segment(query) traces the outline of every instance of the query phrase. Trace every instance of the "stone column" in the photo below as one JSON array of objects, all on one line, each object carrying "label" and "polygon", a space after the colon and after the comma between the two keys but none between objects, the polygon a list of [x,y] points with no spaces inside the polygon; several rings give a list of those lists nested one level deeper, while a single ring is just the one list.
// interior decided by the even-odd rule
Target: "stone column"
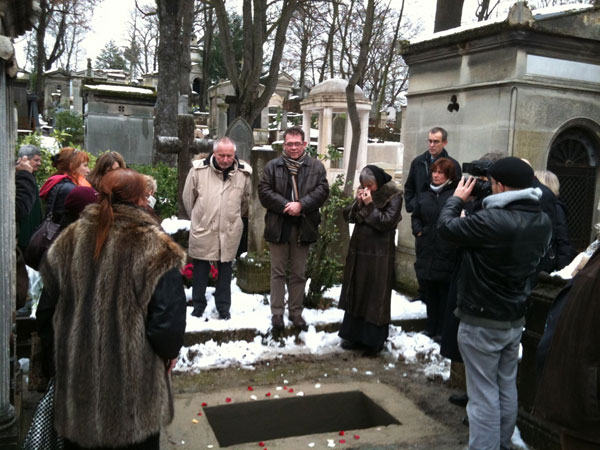
[{"label": "stone column", "polygon": [[359,144],[359,148],[357,160],[357,170],[360,171],[367,163],[367,154],[368,136],[369,114],[369,110],[359,111],[359,116],[361,128],[361,136]]},{"label": "stone column", "polygon": [[216,126],[217,134],[217,139],[225,136],[227,128],[227,113],[228,105],[225,103],[219,103],[217,107],[218,107],[217,127]]},{"label": "stone column", "polygon": [[310,145],[310,132],[311,126],[312,110],[304,110],[303,113],[303,122],[302,127],[305,134],[306,143],[307,141]]},{"label": "stone column", "polygon": [[[344,171],[347,171],[349,163],[350,152],[353,133],[351,124],[349,119],[346,120],[345,131],[344,146],[343,167]],[[358,161],[357,163],[357,169],[358,167]]]},{"label": "stone column", "polygon": [[332,142],[332,133],[333,123],[332,125],[333,112],[331,107],[325,107],[323,109],[321,125],[319,145],[319,153],[327,155],[328,151],[328,147]]},{"label": "stone column", "polygon": [[0,136],[0,177],[3,193],[0,197],[0,253],[1,266],[4,270],[4,274],[0,279],[0,430],[11,426],[15,420],[15,410],[10,401],[10,336],[15,308],[16,286],[16,257],[15,198],[14,139],[13,132],[16,128],[13,118],[13,100],[11,91],[7,85],[5,60],[0,59],[0,103],[0,125],[4,131]]}]

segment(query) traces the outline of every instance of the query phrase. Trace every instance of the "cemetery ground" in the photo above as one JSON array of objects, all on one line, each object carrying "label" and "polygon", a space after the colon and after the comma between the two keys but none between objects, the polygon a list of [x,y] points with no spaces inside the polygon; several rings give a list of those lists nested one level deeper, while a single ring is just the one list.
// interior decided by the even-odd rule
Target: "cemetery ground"
[{"label": "cemetery ground", "polygon": [[[207,291],[208,306],[202,319],[191,316],[192,306],[188,307],[186,341],[174,370],[175,420],[161,432],[161,449],[203,449],[207,448],[264,449],[340,448],[357,449],[464,449],[468,442],[468,427],[462,424],[466,409],[448,403],[448,396],[461,392],[449,386],[450,362],[439,355],[439,345],[418,331],[424,326],[425,306],[420,302],[409,302],[406,297],[396,292],[392,296],[392,323],[384,351],[375,358],[364,357],[361,352],[341,350],[337,330],[344,312],[334,307],[324,310],[305,310],[303,315],[310,327],[305,331],[294,330],[290,325],[279,337],[271,334],[268,295],[242,293],[233,279],[231,317],[228,321],[219,320],[210,286]],[[282,429],[297,431],[296,422],[291,427],[277,422],[286,419],[298,420],[317,415],[317,426],[325,426],[327,431],[312,432],[308,429],[287,437],[273,437],[272,433]],[[25,386],[23,403],[27,428],[41,394],[28,391]],[[365,419],[359,418],[367,410],[372,411],[371,401],[375,403],[375,419],[380,420],[382,414],[393,421],[362,425]],[[301,403],[321,398],[317,411]],[[341,287],[337,285],[325,294],[338,299]],[[513,438],[514,448],[525,448],[517,432]],[[248,435],[247,441],[231,444],[226,441]],[[227,416],[235,407],[254,408]],[[264,416],[267,422],[260,425],[248,425]],[[356,395],[367,396],[366,405],[362,396],[357,406]],[[185,294],[191,300],[191,287]],[[226,415],[220,418],[212,412]],[[334,394],[332,399],[325,394]]]}]

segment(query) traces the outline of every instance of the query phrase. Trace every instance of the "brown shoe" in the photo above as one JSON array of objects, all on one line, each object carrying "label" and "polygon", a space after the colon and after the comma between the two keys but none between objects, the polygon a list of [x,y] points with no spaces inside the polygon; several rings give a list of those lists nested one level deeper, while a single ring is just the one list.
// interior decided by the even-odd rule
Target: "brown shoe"
[{"label": "brown shoe", "polygon": [[272,318],[272,331],[274,332],[278,332],[282,331],[285,327],[282,315],[273,315]]},{"label": "brown shoe", "polygon": [[302,317],[303,316],[295,316],[290,318],[295,328],[303,330],[307,330],[307,325],[305,321]]}]

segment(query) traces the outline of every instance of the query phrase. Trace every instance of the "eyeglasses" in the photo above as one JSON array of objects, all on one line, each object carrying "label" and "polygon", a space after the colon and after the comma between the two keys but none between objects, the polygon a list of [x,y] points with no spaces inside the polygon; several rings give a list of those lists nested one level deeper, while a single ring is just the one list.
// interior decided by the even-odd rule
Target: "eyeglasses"
[{"label": "eyeglasses", "polygon": [[284,143],[284,146],[290,148],[299,148],[303,146],[305,144],[302,142],[287,142],[289,143]]},{"label": "eyeglasses", "polygon": [[434,140],[428,139],[426,142],[429,144],[438,144],[442,142],[443,141],[438,140]]}]

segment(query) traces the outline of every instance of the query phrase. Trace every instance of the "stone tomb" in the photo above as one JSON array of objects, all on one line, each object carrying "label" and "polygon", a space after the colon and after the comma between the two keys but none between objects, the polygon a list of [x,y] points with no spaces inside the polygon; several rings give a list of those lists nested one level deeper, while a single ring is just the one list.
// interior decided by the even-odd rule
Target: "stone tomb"
[{"label": "stone tomb", "polygon": [[[523,3],[516,3],[504,22],[478,23],[476,28],[435,34],[427,40],[412,43],[404,52],[404,58],[410,66],[411,78],[407,97],[408,103],[403,120],[404,167],[408,169],[413,158],[427,150],[426,140],[429,128],[440,126],[449,131],[447,152],[461,163],[471,161],[490,151],[501,151],[507,154],[528,159],[535,169],[548,169],[555,172],[561,182],[561,194],[569,212],[569,233],[572,243],[579,249],[587,247],[594,234],[593,224],[600,222],[600,213],[597,209],[600,198],[600,67],[600,35],[599,31],[600,9],[566,4],[564,11],[545,15],[532,13]],[[410,219],[400,222],[399,233],[396,278],[406,290],[417,286],[414,273],[414,237],[411,232]]]},{"label": "stone tomb", "polygon": [[111,84],[94,84],[90,82],[82,85],[82,92],[84,107],[85,133],[85,147],[89,152],[96,154],[108,150],[119,152],[128,163],[141,164],[151,164],[154,134],[153,123],[154,104],[156,100],[156,94],[154,89]]}]

